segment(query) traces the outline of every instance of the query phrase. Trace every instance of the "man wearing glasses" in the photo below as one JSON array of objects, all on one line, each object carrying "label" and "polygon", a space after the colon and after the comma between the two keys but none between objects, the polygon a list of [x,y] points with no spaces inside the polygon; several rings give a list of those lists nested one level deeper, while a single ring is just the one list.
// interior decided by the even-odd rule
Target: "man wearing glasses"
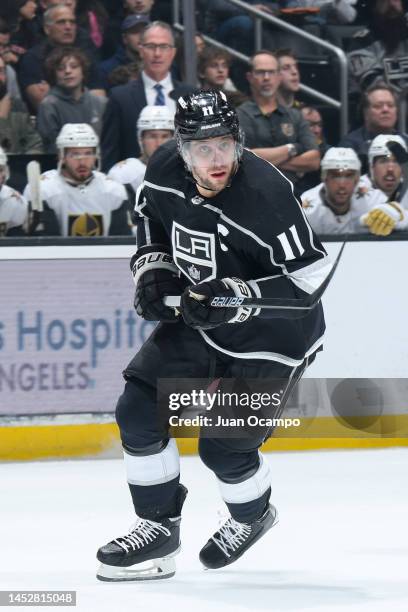
[{"label": "man wearing glasses", "polygon": [[252,100],[247,101],[238,108],[238,112],[240,123],[245,135],[245,145],[259,156],[277,166],[295,184],[299,176],[319,168],[320,156],[315,139],[306,122],[298,110],[282,106],[278,103],[277,94],[281,81],[278,59],[273,52],[262,50],[253,55],[251,59],[251,69],[246,76],[251,88]]},{"label": "man wearing glasses", "polygon": [[176,52],[173,33],[170,26],[164,22],[154,21],[147,26],[142,33],[139,50],[143,65],[143,70],[139,78],[124,85],[113,88],[104,115],[101,142],[103,168],[106,172],[115,164],[121,160],[129,158],[137,158],[141,156],[140,146],[134,136],[135,128],[141,110],[147,105],[167,106],[174,114],[175,110],[175,100],[170,96],[171,92],[179,87],[180,83],[174,82],[169,71]]}]

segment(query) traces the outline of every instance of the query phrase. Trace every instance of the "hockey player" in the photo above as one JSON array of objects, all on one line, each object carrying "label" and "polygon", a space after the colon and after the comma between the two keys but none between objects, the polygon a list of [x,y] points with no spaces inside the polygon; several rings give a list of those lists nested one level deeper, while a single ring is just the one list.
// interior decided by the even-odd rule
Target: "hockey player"
[{"label": "hockey player", "polygon": [[6,236],[14,236],[25,235],[24,227],[27,220],[28,208],[27,203],[20,193],[6,185],[9,175],[8,159],[4,151],[0,146],[0,238]]},{"label": "hockey player", "polygon": [[375,235],[387,235],[394,229],[404,229],[408,222],[408,215],[399,205],[389,204],[383,192],[369,184],[366,179],[360,178],[361,162],[352,148],[331,147],[324,156],[321,163],[322,177],[322,183],[302,194],[301,198],[303,207],[311,225],[317,234],[331,234],[364,233],[368,231]]},{"label": "hockey player", "polygon": [[[44,209],[41,215],[41,223],[32,228],[32,232],[48,235],[81,236],[127,235],[131,234],[126,189],[97,170],[99,166],[99,138],[89,124],[68,124],[63,126],[56,140],[59,158],[58,169],[45,172],[41,175],[40,190]],[[23,194],[30,203],[30,187],[28,184]]]},{"label": "hockey player", "polygon": [[[292,298],[303,298],[316,291],[331,269],[326,253],[305,219],[304,212],[293,194],[293,185],[274,166],[245,149],[236,111],[228,103],[222,91],[204,91],[179,98],[175,119],[175,139],[162,146],[149,161],[142,189],[138,192],[137,251],[130,263],[136,285],[135,308],[144,319],[162,321],[124,371],[125,389],[119,400],[116,413],[123,446],[128,482],[138,520],[130,532],[101,547],[96,556],[101,563],[97,575],[100,580],[131,580],[168,577],[175,573],[174,557],[178,552],[181,511],[187,491],[179,481],[179,460],[176,442],[159,425],[156,391],[158,378],[220,378],[221,389],[225,378],[283,379],[280,410],[284,407],[286,396],[323,343],[324,321],[321,303],[302,318],[291,318],[290,311],[209,306],[209,298],[216,295]],[[258,450],[271,431],[265,426],[255,433],[230,438],[200,437],[199,457],[215,474],[231,516],[201,549],[200,559],[205,567],[215,569],[234,562],[278,521],[275,507],[269,503],[271,490],[269,466]],[[179,311],[163,304],[164,295],[182,295]],[[146,560],[152,567],[141,570]]]},{"label": "hockey player", "polygon": [[130,201],[134,204],[136,191],[142,182],[145,174],[147,162],[156,150],[163,144],[174,136],[174,115],[167,106],[145,106],[141,111],[137,123],[137,136],[139,145],[142,155],[140,159],[133,158],[129,158],[114,165],[108,172],[108,177],[126,186]]},{"label": "hockey player", "polygon": [[380,134],[374,138],[369,148],[368,156],[369,160],[369,174],[362,177],[368,184],[382,191],[386,196],[388,201],[393,201],[400,202],[407,209],[406,202],[402,200],[407,190],[407,186],[404,181],[402,166],[399,159],[391,152],[387,145],[393,144],[400,148],[400,158],[407,155],[408,151],[405,141],[399,135],[385,134]]}]

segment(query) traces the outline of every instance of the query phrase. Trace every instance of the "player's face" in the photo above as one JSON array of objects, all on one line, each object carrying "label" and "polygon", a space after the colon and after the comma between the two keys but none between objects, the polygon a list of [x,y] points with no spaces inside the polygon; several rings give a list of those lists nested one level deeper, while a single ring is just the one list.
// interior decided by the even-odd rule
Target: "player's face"
[{"label": "player's face", "polygon": [[173,137],[173,132],[170,130],[145,130],[142,135],[142,142],[144,157],[148,160],[159,147]]},{"label": "player's face", "polygon": [[77,181],[81,182],[86,180],[90,177],[92,172],[95,167],[97,158],[95,149],[93,148],[77,147],[79,148],[67,148],[64,153],[62,171],[64,175]]},{"label": "player's face", "polygon": [[73,57],[66,57],[59,65],[56,70],[56,77],[57,85],[63,88],[68,89],[74,89],[82,85],[83,79],[83,73],[82,68],[78,60]]},{"label": "player's face", "polygon": [[279,65],[281,77],[281,87],[289,91],[294,93],[298,91],[300,86],[300,76],[297,61],[293,58],[289,56],[282,56],[279,61]]},{"label": "player's face", "polygon": [[203,78],[206,83],[211,86],[217,88],[222,88],[224,85],[229,73],[229,68],[226,60],[220,58],[213,61],[206,67],[203,74]]},{"label": "player's face", "polygon": [[222,190],[229,184],[236,160],[236,145],[232,135],[227,135],[205,140],[198,140],[187,143],[188,148],[186,152],[187,158],[192,169],[192,173],[197,183],[197,189],[206,197],[212,197]]},{"label": "player's face", "polygon": [[328,170],[325,181],[326,191],[330,202],[333,206],[341,208],[343,213],[349,209],[351,202],[351,198],[358,181],[358,174],[352,170]]},{"label": "player's face", "polygon": [[375,158],[373,166],[373,177],[375,185],[385,193],[390,196],[397,188],[401,180],[402,172],[402,168],[393,155],[388,156],[382,156]]}]

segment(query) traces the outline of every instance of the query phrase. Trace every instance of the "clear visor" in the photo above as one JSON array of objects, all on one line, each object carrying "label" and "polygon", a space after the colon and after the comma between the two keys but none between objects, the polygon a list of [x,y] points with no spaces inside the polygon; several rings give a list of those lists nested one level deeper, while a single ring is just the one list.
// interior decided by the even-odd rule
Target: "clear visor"
[{"label": "clear visor", "polygon": [[202,168],[215,168],[226,169],[239,160],[239,146],[231,135],[227,135],[206,140],[194,140],[183,143],[181,153],[185,162],[189,167]]},{"label": "clear visor", "polygon": [[377,156],[373,158],[373,164],[381,165],[385,165],[390,164],[399,165],[397,160],[394,155],[393,156],[390,152],[389,154]]},{"label": "clear visor", "polygon": [[354,181],[358,178],[359,174],[356,170],[350,169],[331,169],[327,171],[327,177],[333,181]]},{"label": "clear visor", "polygon": [[65,153],[65,157],[68,159],[76,161],[78,160],[87,159],[96,159],[97,154],[95,150],[89,151],[91,150],[80,150],[78,151],[69,151]]}]

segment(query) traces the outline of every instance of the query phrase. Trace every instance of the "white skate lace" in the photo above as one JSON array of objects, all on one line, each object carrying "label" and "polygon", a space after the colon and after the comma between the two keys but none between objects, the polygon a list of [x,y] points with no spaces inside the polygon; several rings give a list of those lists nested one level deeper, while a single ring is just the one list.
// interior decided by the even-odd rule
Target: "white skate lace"
[{"label": "white skate lace", "polygon": [[243,544],[251,532],[251,526],[246,524],[237,522],[231,516],[227,521],[212,538],[215,543],[227,557],[230,557],[230,552],[233,552],[239,548],[241,544]]},{"label": "white skate lace", "polygon": [[131,528],[130,533],[126,535],[114,540],[117,544],[127,552],[132,548],[132,550],[138,549],[155,540],[160,532],[170,537],[171,533],[170,530],[165,527],[160,523],[145,519],[139,519]]}]

